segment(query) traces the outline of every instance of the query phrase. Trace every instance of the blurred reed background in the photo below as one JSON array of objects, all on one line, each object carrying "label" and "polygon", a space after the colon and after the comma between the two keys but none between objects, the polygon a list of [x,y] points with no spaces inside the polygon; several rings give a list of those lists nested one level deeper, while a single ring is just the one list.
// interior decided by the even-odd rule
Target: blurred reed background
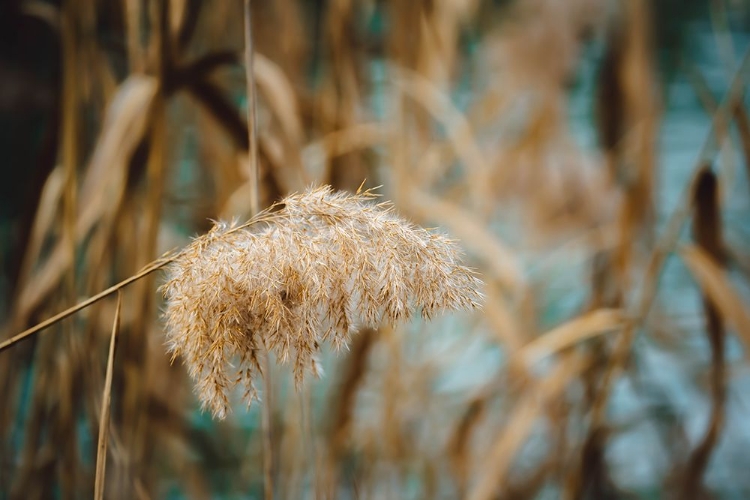
[{"label": "blurred reed background", "polygon": [[[295,391],[289,369],[270,362],[271,387],[259,386],[263,402],[245,410],[239,397],[224,422],[201,412],[184,367],[166,354],[158,273],[123,288],[113,379],[105,498],[499,498],[750,498],[750,374],[745,363],[750,333],[749,123],[744,92],[750,74],[750,9],[745,2],[729,0],[277,0],[252,2],[261,206],[311,185],[328,184],[343,190],[377,186],[405,217],[458,238],[485,283],[484,309],[357,334],[346,353],[323,355],[324,376]],[[0,146],[3,152],[0,209],[2,341],[132,275],[157,257],[211,228],[211,219],[246,219],[252,210],[245,81],[243,5],[239,0],[6,0],[0,4]],[[0,352],[0,498],[88,498],[93,495],[102,395],[117,298],[112,296]],[[261,429],[261,408],[270,412],[267,433]]]}]

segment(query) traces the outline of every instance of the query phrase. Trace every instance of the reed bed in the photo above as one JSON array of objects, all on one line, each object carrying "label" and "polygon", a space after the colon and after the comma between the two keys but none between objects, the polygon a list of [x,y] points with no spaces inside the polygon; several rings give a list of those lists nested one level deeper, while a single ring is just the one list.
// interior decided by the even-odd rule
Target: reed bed
[{"label": "reed bed", "polygon": [[[39,1],[17,0],[0,7],[1,48],[21,47],[14,57],[0,50],[0,116],[29,136],[8,145],[18,171],[8,172],[3,198],[0,358],[0,498],[673,498],[736,498],[750,495],[746,388],[750,298],[747,228],[750,128],[744,94],[750,71],[745,6],[730,2],[650,2],[646,0],[376,1]],[[702,142],[669,134],[673,123],[694,123]],[[702,112],[676,119],[685,99]],[[679,147],[696,156],[668,160]]]}]

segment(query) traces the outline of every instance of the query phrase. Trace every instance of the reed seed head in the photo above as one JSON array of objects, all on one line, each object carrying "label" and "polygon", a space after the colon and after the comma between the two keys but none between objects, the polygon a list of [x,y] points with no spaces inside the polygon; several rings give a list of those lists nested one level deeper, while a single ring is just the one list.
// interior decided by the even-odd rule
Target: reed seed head
[{"label": "reed seed head", "polygon": [[459,248],[445,236],[422,229],[397,216],[389,203],[373,203],[374,194],[369,191],[353,195],[323,187],[290,196],[242,226],[219,223],[184,249],[168,270],[168,279],[162,288],[166,301],[165,319],[168,347],[174,357],[181,356],[196,384],[196,391],[204,407],[210,409],[216,417],[223,418],[228,410],[228,392],[236,383],[244,386],[249,404],[257,395],[252,381],[260,370],[259,356],[261,348],[273,351],[281,362],[292,362],[296,384],[300,384],[307,370],[319,375],[320,369],[315,356],[324,340],[342,348],[357,329],[405,320],[417,310],[427,319],[440,310],[474,308],[480,304],[479,280],[470,269],[461,265]]}]

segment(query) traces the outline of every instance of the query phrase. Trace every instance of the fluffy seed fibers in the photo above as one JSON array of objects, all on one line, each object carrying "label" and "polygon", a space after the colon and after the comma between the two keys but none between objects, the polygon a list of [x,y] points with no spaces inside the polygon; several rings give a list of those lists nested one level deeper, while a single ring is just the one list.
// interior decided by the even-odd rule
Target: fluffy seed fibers
[{"label": "fluffy seed fibers", "polygon": [[413,225],[395,214],[390,204],[373,202],[374,195],[370,191],[353,195],[323,187],[290,196],[241,226],[220,223],[183,250],[168,270],[168,279],[162,288],[166,301],[165,318],[168,347],[174,357],[181,356],[196,384],[196,392],[204,408],[210,409],[217,418],[224,418],[229,408],[228,393],[236,383],[243,385],[248,403],[257,397],[253,381],[260,370],[259,355],[262,348],[274,352],[280,361],[293,363],[295,382],[300,384],[306,371],[320,372],[315,356],[322,341],[330,341],[337,347],[345,346],[356,329],[404,320],[417,310],[427,319],[440,310],[477,308],[481,299],[478,279],[470,269],[461,265],[459,248],[448,238]]}]

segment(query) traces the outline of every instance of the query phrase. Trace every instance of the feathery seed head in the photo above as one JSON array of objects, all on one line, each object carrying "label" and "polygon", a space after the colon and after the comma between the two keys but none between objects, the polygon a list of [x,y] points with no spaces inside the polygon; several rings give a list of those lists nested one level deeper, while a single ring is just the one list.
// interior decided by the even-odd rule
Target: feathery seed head
[{"label": "feathery seed head", "polygon": [[196,384],[196,391],[205,409],[209,407],[215,416],[223,419],[228,409],[228,393],[234,384],[243,384],[249,403],[257,396],[252,380],[260,370],[258,355],[261,348],[273,351],[281,362],[293,362],[295,382],[301,384],[306,370],[321,373],[315,355],[324,340],[342,348],[357,329],[405,320],[418,308],[426,319],[439,310],[477,308],[482,296],[478,290],[481,283],[471,270],[461,265],[459,248],[448,238],[425,230],[398,217],[389,203],[372,204],[375,195],[368,191],[354,195],[334,191],[327,186],[290,196],[244,225],[216,223],[213,229],[187,246],[168,269],[168,278],[162,289],[166,299],[165,319],[168,347],[174,357],[181,356]]}]

